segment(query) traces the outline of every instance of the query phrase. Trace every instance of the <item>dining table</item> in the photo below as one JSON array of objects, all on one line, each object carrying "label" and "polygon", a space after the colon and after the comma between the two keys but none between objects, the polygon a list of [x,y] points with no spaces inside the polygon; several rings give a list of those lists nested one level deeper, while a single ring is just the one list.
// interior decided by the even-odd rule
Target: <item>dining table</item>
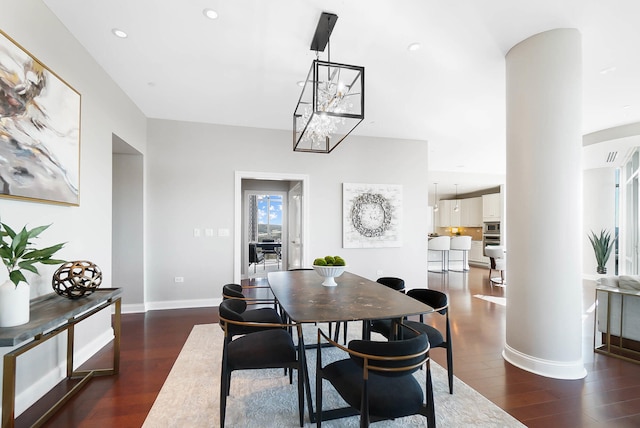
[{"label": "dining table", "polygon": [[[290,321],[296,323],[325,323],[351,321],[363,321],[363,339],[369,339],[368,321],[378,319],[392,319],[400,323],[404,317],[434,312],[433,308],[402,293],[370,279],[346,271],[335,279],[337,286],[322,286],[323,278],[313,270],[271,271],[267,276],[269,285],[277,301]],[[315,424],[315,414],[311,397],[308,369],[304,372],[310,421]],[[323,421],[358,414],[354,413],[323,411]]]}]

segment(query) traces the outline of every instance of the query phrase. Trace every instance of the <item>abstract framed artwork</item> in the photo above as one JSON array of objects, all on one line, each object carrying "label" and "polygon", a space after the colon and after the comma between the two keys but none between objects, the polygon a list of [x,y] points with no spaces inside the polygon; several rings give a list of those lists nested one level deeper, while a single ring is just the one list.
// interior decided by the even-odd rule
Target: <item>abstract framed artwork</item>
[{"label": "abstract framed artwork", "polygon": [[6,34],[0,30],[0,196],[68,205],[79,205],[80,149],[80,129],[81,97],[78,92]]},{"label": "abstract framed artwork", "polygon": [[343,183],[343,248],[363,248],[396,247],[402,246],[402,185]]}]

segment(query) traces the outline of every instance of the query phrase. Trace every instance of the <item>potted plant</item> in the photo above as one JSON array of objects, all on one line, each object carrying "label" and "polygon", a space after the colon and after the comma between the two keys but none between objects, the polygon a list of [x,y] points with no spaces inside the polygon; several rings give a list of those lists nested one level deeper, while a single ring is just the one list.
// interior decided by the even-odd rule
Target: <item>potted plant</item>
[{"label": "potted plant", "polygon": [[26,278],[23,271],[39,274],[36,264],[40,263],[51,265],[64,263],[64,260],[52,259],[53,255],[65,245],[63,243],[40,249],[34,247],[32,240],[37,237],[51,225],[35,227],[29,231],[25,226],[17,234],[10,226],[0,222],[0,256],[9,274],[9,279],[0,286],[0,327],[8,327],[23,324],[29,321],[29,300],[30,292]]},{"label": "potted plant", "polygon": [[615,243],[615,239],[612,240],[610,233],[606,229],[602,229],[599,235],[596,235],[592,230],[590,236],[588,236],[593,248],[597,263],[597,274],[606,274],[607,272],[606,264],[609,258]]}]

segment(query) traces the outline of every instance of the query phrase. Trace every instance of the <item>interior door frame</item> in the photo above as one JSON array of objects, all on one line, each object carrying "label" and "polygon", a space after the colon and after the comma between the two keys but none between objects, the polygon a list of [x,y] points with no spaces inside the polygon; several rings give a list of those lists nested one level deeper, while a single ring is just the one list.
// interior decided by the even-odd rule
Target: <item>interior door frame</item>
[{"label": "interior door frame", "polygon": [[242,220],[243,216],[242,207],[243,192],[242,191],[242,180],[246,179],[257,180],[269,180],[298,181],[302,183],[302,223],[301,238],[303,244],[302,262],[304,266],[309,265],[308,254],[304,249],[309,247],[309,196],[310,180],[309,175],[304,174],[242,171],[235,171],[234,210],[234,258],[233,281],[239,284],[242,276]]}]

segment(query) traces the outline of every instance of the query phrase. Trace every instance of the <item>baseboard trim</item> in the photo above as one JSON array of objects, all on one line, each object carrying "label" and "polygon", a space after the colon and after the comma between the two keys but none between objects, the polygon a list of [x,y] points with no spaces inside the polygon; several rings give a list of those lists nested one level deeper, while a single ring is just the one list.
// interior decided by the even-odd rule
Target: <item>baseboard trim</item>
[{"label": "baseboard trim", "polygon": [[221,298],[216,298],[214,299],[183,300],[175,301],[149,302],[145,305],[145,311],[154,310],[183,309],[190,308],[215,307],[219,305],[222,300]]},{"label": "baseboard trim", "polygon": [[502,355],[505,360],[513,365],[522,369],[538,375],[556,379],[570,380],[583,379],[587,374],[582,358],[576,361],[555,361],[542,359],[525,354],[505,344]]}]

